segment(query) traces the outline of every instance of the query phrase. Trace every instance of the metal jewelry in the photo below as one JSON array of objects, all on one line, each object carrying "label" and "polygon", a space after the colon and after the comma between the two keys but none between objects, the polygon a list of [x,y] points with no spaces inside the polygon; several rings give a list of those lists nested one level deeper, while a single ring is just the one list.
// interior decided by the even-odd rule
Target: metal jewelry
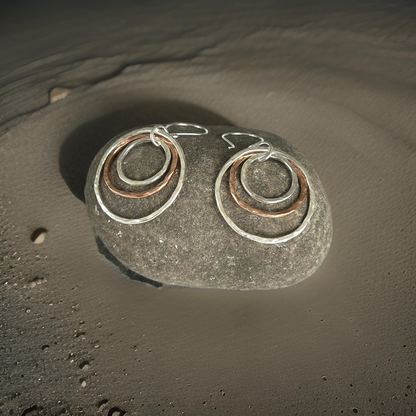
[{"label": "metal jewelry", "polygon": [[[171,206],[179,194],[184,182],[186,164],[185,160],[185,156],[181,146],[176,139],[180,136],[189,136],[204,135],[208,133],[208,129],[199,125],[184,123],[174,123],[163,126],[158,124],[152,128],[143,128],[130,131],[125,134],[106,151],[100,161],[96,173],[94,183],[94,191],[98,202],[101,208],[109,217],[118,222],[126,224],[138,224],[145,223],[152,220],[164,212],[167,208]],[[148,215],[140,218],[126,218],[115,214],[104,203],[100,190],[100,181],[102,177],[105,183],[112,193],[123,197],[136,199],[145,198],[155,194],[165,187],[172,178],[178,165],[178,161],[180,164],[180,171],[177,185],[170,197],[160,208]],[[161,170],[151,177],[144,180],[134,180],[126,176],[123,171],[123,162],[126,157],[133,148],[141,144],[149,142],[158,147],[162,148],[165,154],[165,161]],[[164,177],[159,183],[152,188],[141,192],[132,192],[119,189],[112,183],[109,172],[115,158],[121,151],[116,164],[116,170],[119,177],[123,182],[129,185],[149,185]],[[179,127],[191,127],[200,131],[198,132],[179,132],[173,133],[168,130],[174,126]]]},{"label": "metal jewelry", "polygon": [[[281,151],[274,148],[271,143],[265,141],[263,137],[251,133],[233,132],[222,134],[222,139],[229,144],[229,149],[235,148],[234,144],[227,138],[230,136],[248,136],[258,139],[256,143],[237,153],[228,160],[219,172],[215,185],[215,196],[218,208],[221,214],[230,227],[241,236],[260,243],[277,245],[285,243],[301,234],[308,225],[313,215],[315,208],[315,193],[308,174],[298,161],[291,156]],[[307,196],[309,196],[308,207],[306,215],[302,222],[297,229],[283,236],[272,238],[261,237],[244,231],[233,222],[226,212],[223,205],[220,192],[221,183],[224,175],[230,167],[229,186],[230,192],[235,202],[242,208],[254,215],[262,217],[273,218],[282,218],[296,211],[304,202]],[[290,172],[291,178],[291,185],[288,191],[283,195],[273,198],[268,198],[258,195],[251,190],[247,184],[247,170],[250,165],[255,162],[262,162],[271,158],[284,164]],[[297,200],[289,207],[283,210],[272,212],[255,208],[243,201],[237,193],[235,184],[236,180],[237,170],[242,164],[240,179],[243,188],[252,199],[265,204],[272,204],[282,202],[290,198],[299,188],[299,194]]]}]

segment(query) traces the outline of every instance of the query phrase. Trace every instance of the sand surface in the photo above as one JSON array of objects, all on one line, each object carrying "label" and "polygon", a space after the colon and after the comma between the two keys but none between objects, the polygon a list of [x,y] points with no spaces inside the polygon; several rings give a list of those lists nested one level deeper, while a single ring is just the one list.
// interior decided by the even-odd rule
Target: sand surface
[{"label": "sand surface", "polygon": [[[114,415],[186,415],[345,414],[408,415],[415,411],[415,187],[415,136],[416,8],[409,2],[360,2],[335,5],[331,2],[163,2],[114,2],[110,4],[96,1],[63,7],[52,2],[18,8],[4,5],[0,17],[0,192],[1,232],[0,413],[10,415]],[[128,278],[98,252],[82,198],[87,168],[98,149],[115,135],[134,126],[179,120],[218,125],[230,124],[274,132],[290,141],[308,157],[322,180],[333,210],[334,238],[330,253],[320,269],[302,283],[282,290],[251,292],[188,289],[170,287],[156,288]],[[44,237],[42,244],[33,244],[31,234],[40,227],[48,230]],[[53,88],[71,89],[55,91],[51,104],[49,94]]]}]

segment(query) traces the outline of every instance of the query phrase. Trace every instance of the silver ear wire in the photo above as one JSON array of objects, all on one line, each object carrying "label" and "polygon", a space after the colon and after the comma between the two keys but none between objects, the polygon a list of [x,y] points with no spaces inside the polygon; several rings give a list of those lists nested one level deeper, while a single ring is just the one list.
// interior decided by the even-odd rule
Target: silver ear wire
[{"label": "silver ear wire", "polygon": [[[190,123],[176,122],[174,123],[170,123],[165,126],[165,130],[174,137],[176,138],[180,136],[197,136],[204,135],[208,134],[209,130],[205,127]],[[187,127],[191,127],[197,129],[198,129],[202,132],[178,132],[174,133],[168,131],[172,126]]]},{"label": "silver ear wire", "polygon": [[227,143],[229,144],[228,150],[229,149],[234,149],[235,147],[235,145],[226,137],[229,136],[245,136],[255,138],[259,140],[260,141],[254,144],[255,145],[259,145],[257,144],[265,142],[264,138],[258,135],[250,133],[238,132],[227,132],[222,135],[222,139]]}]

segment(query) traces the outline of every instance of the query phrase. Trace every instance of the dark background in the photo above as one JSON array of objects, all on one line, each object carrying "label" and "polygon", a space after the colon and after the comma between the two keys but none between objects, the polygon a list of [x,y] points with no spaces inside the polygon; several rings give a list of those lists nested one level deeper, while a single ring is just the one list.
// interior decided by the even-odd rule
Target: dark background
[{"label": "dark background", "polygon": [[[245,1],[239,2],[36,2],[0,4],[0,175],[1,249],[0,413],[7,415],[114,415],[185,415],[346,414],[406,415],[414,413],[415,393],[415,189],[415,6],[410,2]],[[321,177],[333,210],[334,241],[324,265],[306,281],[283,290],[246,292],[155,287],[130,279],[98,251],[81,196],[87,169],[96,151],[116,134],[135,126],[181,120],[206,124],[230,124],[270,131],[288,139],[308,157]],[[55,86],[72,90],[65,99],[50,104],[49,93]],[[41,226],[48,231],[43,244],[33,245],[30,235]]]}]

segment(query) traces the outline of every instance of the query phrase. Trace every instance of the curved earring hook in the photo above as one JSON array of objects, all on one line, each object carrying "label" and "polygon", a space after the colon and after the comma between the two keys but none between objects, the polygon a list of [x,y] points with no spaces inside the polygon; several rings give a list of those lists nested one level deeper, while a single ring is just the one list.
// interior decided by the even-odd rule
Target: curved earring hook
[{"label": "curved earring hook", "polygon": [[[154,134],[158,132],[158,130],[162,130],[176,139],[180,136],[196,136],[205,135],[209,133],[208,129],[202,126],[194,124],[188,123],[178,122],[174,122],[176,123],[171,123],[164,126],[162,125],[155,125],[152,129],[150,133],[150,137],[153,144],[158,147],[160,146],[159,139],[156,138]],[[201,133],[193,132],[185,132],[171,133],[168,129],[173,126],[186,127],[192,127],[201,130]]]},{"label": "curved earring hook", "polygon": [[263,137],[252,133],[234,132],[227,132],[229,133],[225,133],[221,136],[223,140],[229,144],[228,150],[229,149],[235,149],[235,145],[226,137],[231,135],[236,136],[246,136],[258,139],[258,141],[249,146],[249,148],[256,147],[260,147],[264,145],[268,146],[268,152],[263,156],[258,159],[260,161],[264,161],[268,160],[271,156],[273,151],[273,147],[271,143],[266,141],[265,141]]},{"label": "curved earring hook", "polygon": [[225,133],[221,136],[224,141],[229,144],[228,150],[229,149],[233,149],[236,147],[235,146],[228,138],[227,140],[227,136],[232,136],[230,135],[237,136],[246,136],[258,139],[259,141],[255,143],[255,145],[265,142],[264,138],[258,135],[252,133],[234,132],[229,132]]},{"label": "curved earring hook", "polygon": [[[180,136],[196,136],[205,135],[209,132],[207,128],[202,126],[190,123],[176,122],[175,123],[171,123],[166,125],[165,130],[175,138],[179,137]],[[188,127],[192,127],[200,130],[201,132],[198,133],[194,132],[185,132],[171,133],[168,131],[171,126]]]}]

